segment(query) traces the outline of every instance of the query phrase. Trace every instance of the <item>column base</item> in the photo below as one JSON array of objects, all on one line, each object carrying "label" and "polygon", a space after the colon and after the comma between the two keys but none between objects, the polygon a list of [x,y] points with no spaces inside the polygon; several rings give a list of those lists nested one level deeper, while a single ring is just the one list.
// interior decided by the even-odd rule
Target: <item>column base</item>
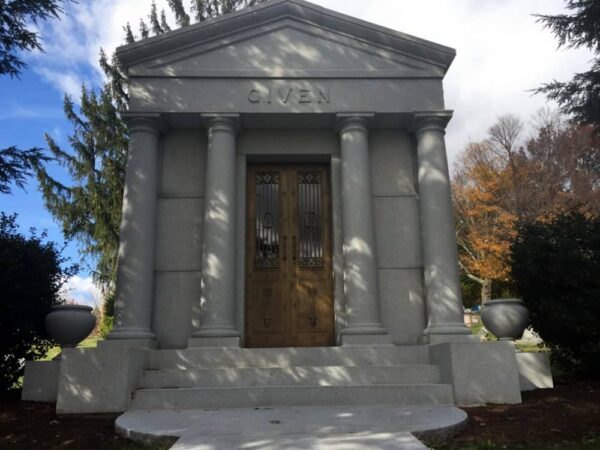
[{"label": "column base", "polygon": [[351,334],[347,335],[342,334],[340,337],[340,344],[343,346],[370,346],[393,345],[393,341],[392,337],[388,334],[366,335],[355,335]]},{"label": "column base", "polygon": [[239,332],[235,328],[227,326],[209,326],[205,327],[202,327],[192,333],[192,338],[239,338]]},{"label": "column base", "polygon": [[202,337],[200,338],[194,337],[189,339],[188,344],[188,348],[216,347],[240,347],[240,337]]},{"label": "column base", "polygon": [[118,340],[141,339],[155,339],[155,334],[150,329],[146,328],[126,327],[113,329],[108,335],[107,340]]},{"label": "column base", "polygon": [[343,329],[341,333],[343,335],[387,335],[387,330],[377,323],[367,323],[365,324],[351,325]]},{"label": "column base", "polygon": [[148,338],[125,338],[111,339],[110,337],[105,340],[99,341],[97,345],[98,348],[104,348],[108,347],[115,348],[122,348],[126,347],[131,348],[156,349],[159,347],[158,343],[156,339]]},{"label": "column base", "polygon": [[351,325],[341,331],[340,340],[341,345],[346,346],[359,345],[393,345],[392,338],[387,332],[387,330],[377,323],[362,323],[364,324]]},{"label": "column base", "polygon": [[423,342],[429,344],[435,344],[445,342],[478,342],[477,336],[472,335],[471,330],[462,323],[448,323],[450,324],[431,325],[426,328],[423,333]]}]

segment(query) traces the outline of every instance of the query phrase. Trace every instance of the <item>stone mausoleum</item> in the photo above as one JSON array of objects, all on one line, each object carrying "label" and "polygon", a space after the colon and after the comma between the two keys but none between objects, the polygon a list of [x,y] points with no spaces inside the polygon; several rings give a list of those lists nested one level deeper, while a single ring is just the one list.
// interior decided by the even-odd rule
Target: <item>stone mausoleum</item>
[{"label": "stone mausoleum", "polygon": [[519,367],[513,346],[506,343],[478,343],[464,324],[444,130],[453,115],[444,104],[443,79],[456,53],[453,49],[340,14],[301,0],[274,0],[248,9],[118,48],[118,56],[130,79],[130,105],[126,114],[130,135],[118,268],[115,329],[97,348],[65,349],[62,361],[29,364],[24,397],[56,401],[59,413],[111,412],[138,409],[172,409],[296,405],[449,404],[520,403]]}]

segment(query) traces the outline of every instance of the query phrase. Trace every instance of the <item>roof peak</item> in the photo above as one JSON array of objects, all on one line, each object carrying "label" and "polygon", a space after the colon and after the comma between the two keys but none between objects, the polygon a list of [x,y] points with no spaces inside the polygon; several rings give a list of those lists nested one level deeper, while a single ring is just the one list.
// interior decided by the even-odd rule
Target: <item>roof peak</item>
[{"label": "roof peak", "polygon": [[442,67],[445,72],[454,58],[455,50],[451,48],[369,22],[302,0],[272,0],[212,19],[201,22],[117,48],[117,55],[125,68],[148,59],[174,52],[202,42],[230,37],[242,31],[284,18],[306,22],[342,34],[352,36],[379,46],[390,48]]}]

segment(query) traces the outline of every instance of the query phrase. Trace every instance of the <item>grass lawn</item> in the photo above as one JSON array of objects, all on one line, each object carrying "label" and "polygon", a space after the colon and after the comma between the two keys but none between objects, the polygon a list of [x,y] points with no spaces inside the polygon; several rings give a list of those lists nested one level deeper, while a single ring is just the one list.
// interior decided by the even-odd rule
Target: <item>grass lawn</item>
[{"label": "grass lawn", "polygon": [[[523,352],[546,352],[550,350],[543,345],[533,343],[523,342],[518,342],[514,345],[517,349]],[[481,320],[477,323],[472,325],[470,328],[473,335],[478,335],[482,331],[483,327]],[[487,338],[491,341],[497,341],[496,337],[488,333]]]},{"label": "grass lawn", "polygon": [[521,343],[517,342],[515,346],[519,350],[523,352],[549,352],[550,350],[542,344],[526,343]]},{"label": "grass lawn", "polygon": [[[90,336],[79,344],[77,347],[80,348],[85,348],[96,347],[98,342],[102,338]],[[43,361],[51,360],[57,356],[60,352],[60,346],[57,346],[50,348],[46,355],[42,358],[39,359]]]}]

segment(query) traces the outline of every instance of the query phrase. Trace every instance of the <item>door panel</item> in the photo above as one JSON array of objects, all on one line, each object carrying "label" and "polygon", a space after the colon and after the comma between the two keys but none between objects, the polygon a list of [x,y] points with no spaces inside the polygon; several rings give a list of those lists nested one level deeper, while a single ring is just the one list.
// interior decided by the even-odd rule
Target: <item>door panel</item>
[{"label": "door panel", "polygon": [[248,194],[246,270],[246,345],[267,346],[277,346],[289,333],[287,321],[289,314],[289,297],[285,288],[288,275],[287,266],[287,250],[283,252],[281,231],[287,225],[283,198],[286,194],[283,174],[279,167],[256,167],[249,170]]},{"label": "door panel", "polygon": [[291,168],[292,198],[293,207],[292,218],[292,228],[295,232],[292,243],[296,245],[292,268],[295,281],[295,288],[292,293],[295,311],[293,322],[297,346],[309,346],[332,345],[334,338],[334,323],[331,260],[331,243],[329,197],[329,182],[325,168],[307,166]]},{"label": "door panel", "polygon": [[305,346],[325,346],[334,344],[333,282],[332,277],[330,195],[327,167],[312,165],[262,165],[248,167],[247,202],[246,319],[246,346],[251,347]]}]

